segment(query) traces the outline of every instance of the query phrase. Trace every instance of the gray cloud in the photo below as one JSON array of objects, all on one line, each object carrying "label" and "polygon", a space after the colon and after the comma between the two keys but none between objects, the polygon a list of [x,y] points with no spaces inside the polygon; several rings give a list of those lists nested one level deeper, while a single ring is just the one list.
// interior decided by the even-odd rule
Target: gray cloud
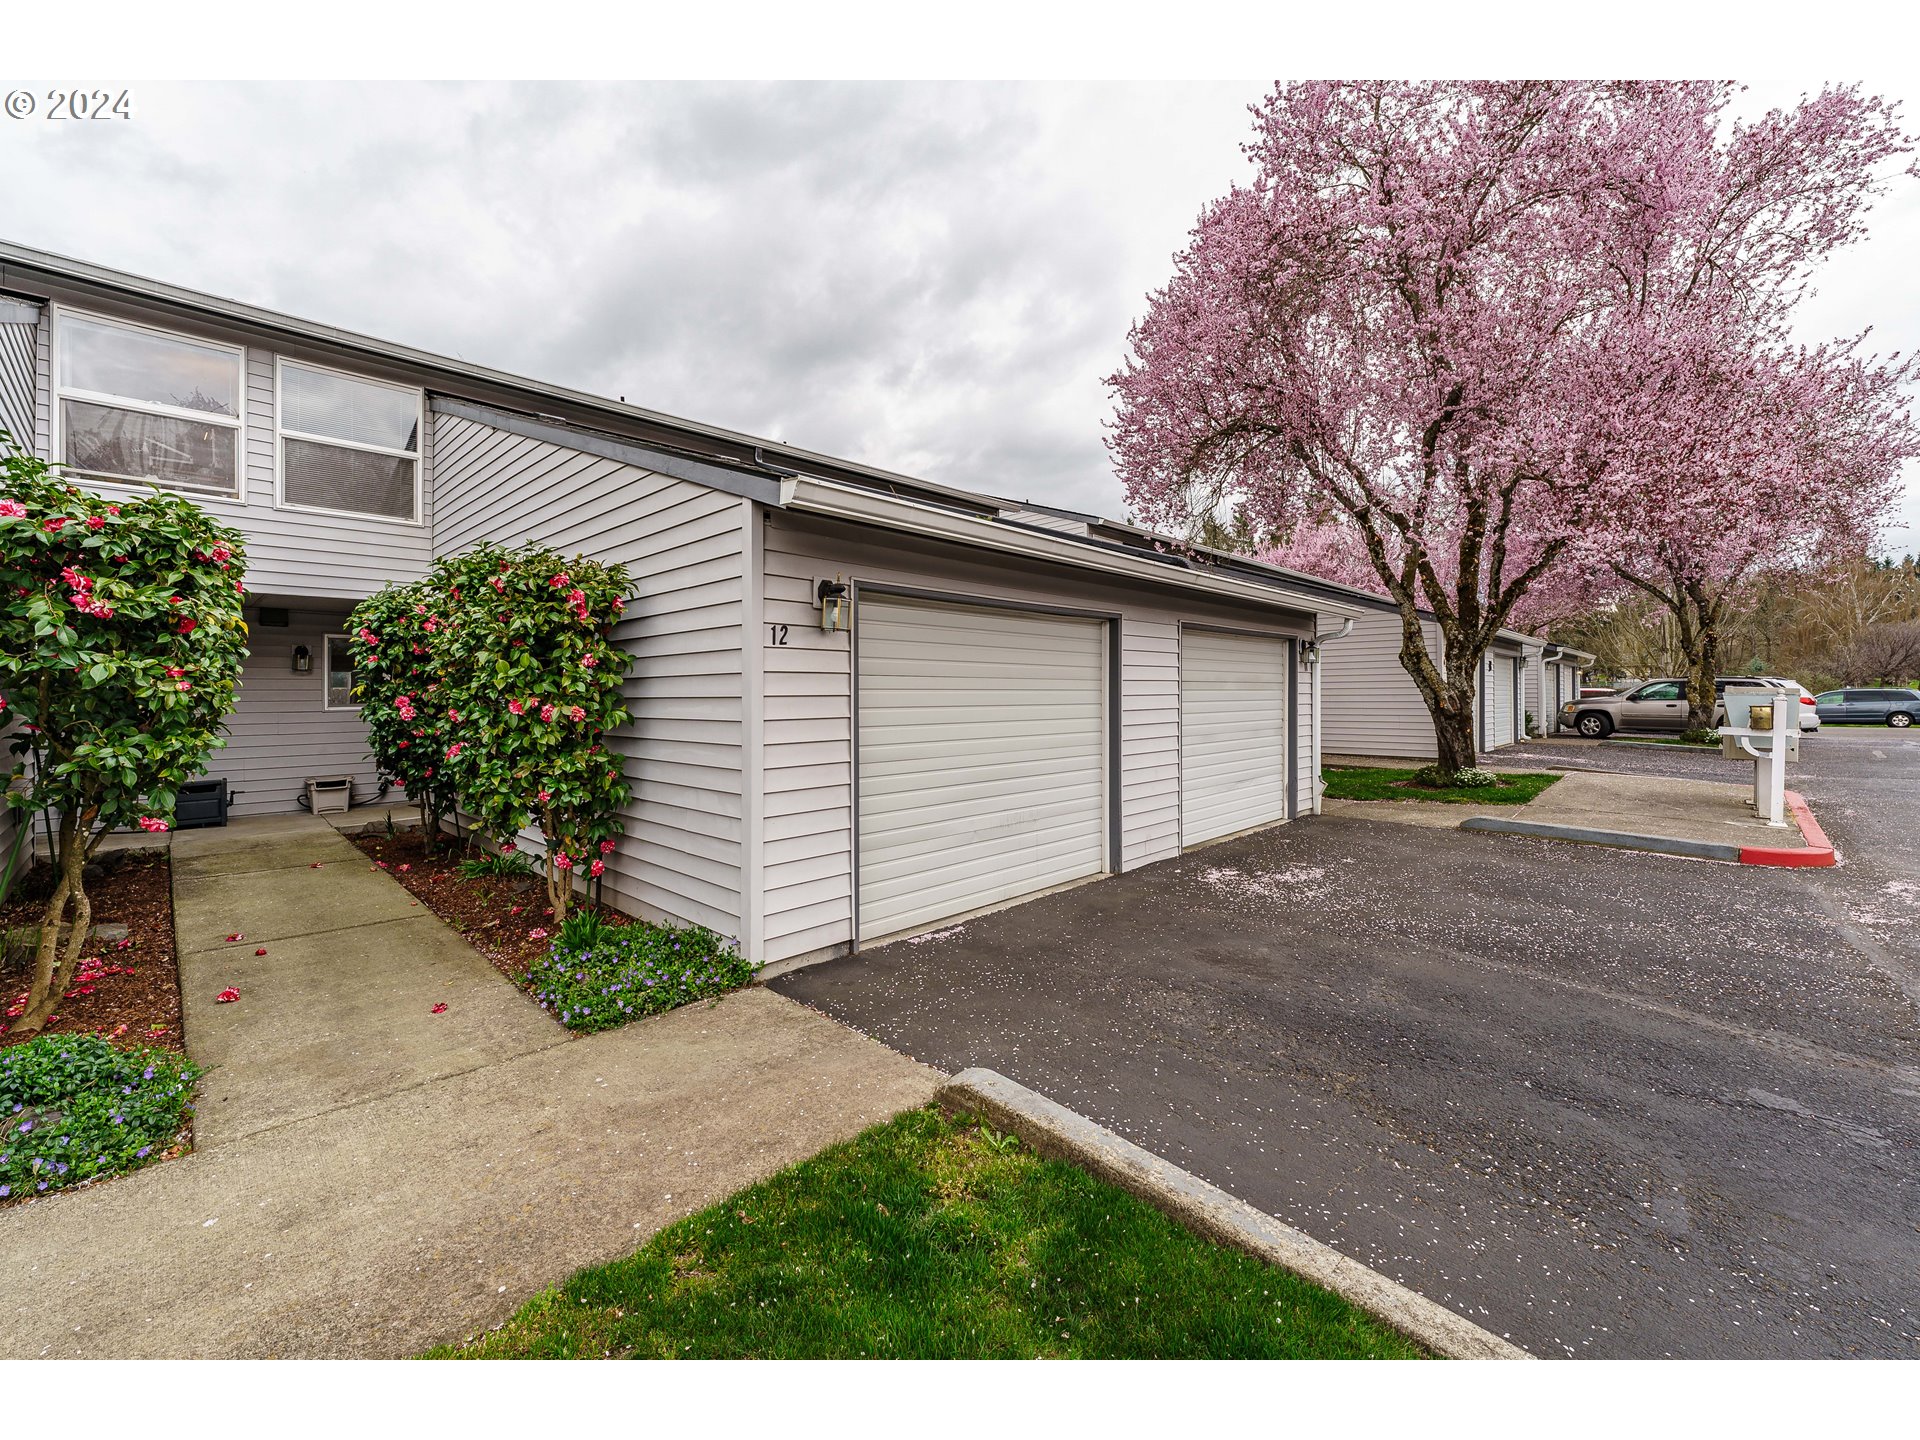
[{"label": "gray cloud", "polygon": [[[1122,357],[1127,329],[1203,204],[1241,175],[1245,109],[1268,85],[1255,80],[1179,85],[881,84],[143,85],[131,123],[0,127],[0,186],[10,238],[665,410],[956,484],[1116,514],[1123,505],[1100,442],[1108,402],[1100,380]],[[1874,239],[1834,267],[1808,320],[1816,333],[1876,326],[1881,349],[1920,346],[1920,317],[1904,259],[1920,251],[1920,195],[1909,194],[1877,220]],[[1920,548],[1920,484],[1914,485],[1903,541]]]}]

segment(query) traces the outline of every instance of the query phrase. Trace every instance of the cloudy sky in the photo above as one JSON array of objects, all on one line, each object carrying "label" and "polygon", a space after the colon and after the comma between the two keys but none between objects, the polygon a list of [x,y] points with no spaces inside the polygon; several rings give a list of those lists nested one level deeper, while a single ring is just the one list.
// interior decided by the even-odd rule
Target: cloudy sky
[{"label": "cloudy sky", "polygon": [[[404,85],[322,83],[137,85],[127,123],[0,123],[1,234],[18,241],[951,484],[1119,515],[1124,504],[1101,445],[1105,375],[1123,356],[1127,329],[1202,205],[1242,174],[1246,108],[1269,83],[1252,78],[1190,83],[713,83]],[[1920,183],[1907,183],[1875,213],[1872,239],[1829,268],[1805,319],[1809,337],[1875,327],[1879,349],[1920,347],[1920,298],[1911,262],[1920,252]],[[1920,474],[1914,474],[1889,549],[1920,549]],[[1756,104],[1792,100],[1800,85],[1756,85]]]}]

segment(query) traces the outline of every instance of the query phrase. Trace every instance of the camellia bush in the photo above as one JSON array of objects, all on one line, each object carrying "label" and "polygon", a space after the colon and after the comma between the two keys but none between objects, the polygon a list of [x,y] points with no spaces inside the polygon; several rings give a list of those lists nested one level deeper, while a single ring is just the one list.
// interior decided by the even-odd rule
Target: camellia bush
[{"label": "camellia bush", "polygon": [[[575,882],[600,877],[622,831],[620,813],[630,795],[618,755],[608,750],[604,736],[628,720],[621,685],[632,660],[610,640],[630,583],[624,569],[534,546],[515,550],[485,545],[438,562],[419,588],[388,591],[363,604],[349,621],[357,663],[366,658],[382,678],[365,682],[368,699],[378,693],[398,724],[382,713],[375,758],[403,781],[406,775],[396,757],[432,737],[431,768],[420,766],[421,778],[449,786],[460,810],[509,854],[522,831],[536,827],[542,835],[544,873],[555,920],[564,922]],[[398,686],[386,676],[387,669],[409,672]]]},{"label": "camellia bush", "polygon": [[436,651],[436,637],[444,633],[445,621],[437,592],[426,579],[401,585],[390,585],[358,605],[350,621],[349,649],[354,668],[355,695],[373,756],[383,776],[398,783],[420,807],[423,836],[431,847],[457,800],[452,775],[444,760],[452,725],[441,697],[441,658]]},{"label": "camellia bush", "polygon": [[0,457],[0,730],[15,726],[7,801],[23,824],[36,809],[55,816],[55,884],[43,916],[26,1008],[12,1028],[29,1035],[43,1027],[76,972],[92,921],[82,870],[102,836],[116,828],[169,829],[179,786],[203,772],[209,754],[224,742],[221,733],[245,656],[243,540],[183,497],[163,492],[118,504],[82,490],[37,459],[11,451]]}]

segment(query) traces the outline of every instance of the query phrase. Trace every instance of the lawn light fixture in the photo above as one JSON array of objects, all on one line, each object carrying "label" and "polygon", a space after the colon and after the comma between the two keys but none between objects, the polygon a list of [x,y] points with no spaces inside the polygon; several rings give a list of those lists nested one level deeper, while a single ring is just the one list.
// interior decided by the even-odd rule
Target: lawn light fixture
[{"label": "lawn light fixture", "polygon": [[829,634],[848,628],[850,604],[848,585],[839,579],[819,581],[817,589],[817,598],[821,614],[821,630]]},{"label": "lawn light fixture", "polygon": [[301,644],[293,646],[292,653],[291,666],[293,673],[302,674],[312,673],[312,655],[310,649],[306,646]]}]

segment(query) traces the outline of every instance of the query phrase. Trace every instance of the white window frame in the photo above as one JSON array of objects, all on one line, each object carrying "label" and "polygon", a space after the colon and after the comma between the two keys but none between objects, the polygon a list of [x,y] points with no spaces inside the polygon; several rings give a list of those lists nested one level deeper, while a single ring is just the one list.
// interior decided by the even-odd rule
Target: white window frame
[{"label": "white window frame", "polygon": [[[323,709],[330,712],[359,711],[362,707],[362,701],[345,705],[336,705],[331,702],[330,676],[333,668],[330,661],[330,650],[336,641],[345,646],[350,639],[346,634],[324,634],[321,638],[321,649],[320,684]],[[357,673],[356,669],[350,666],[350,673]]]},{"label": "white window frame", "polygon": [[[162,417],[217,424],[236,431],[233,489],[225,490],[181,485],[72,467],[71,473],[108,486],[139,492],[151,482],[172,493],[222,500],[244,501],[247,479],[247,359],[245,346],[56,303],[52,306],[50,455],[64,457],[64,403],[67,399]],[[237,397],[240,411],[238,418],[66,386],[62,383],[65,320],[69,317],[124,330],[137,331],[233,354],[238,363]]]},{"label": "white window frame", "polygon": [[[380,524],[423,528],[426,432],[425,389],[406,385],[277,353],[275,360],[275,508],[295,512],[327,515]],[[415,449],[411,451],[357,442],[285,427],[284,372],[288,365],[413,395],[416,406]],[[410,460],[414,462],[413,512],[410,518],[292,503],[285,496],[285,463],[288,439]]]}]

